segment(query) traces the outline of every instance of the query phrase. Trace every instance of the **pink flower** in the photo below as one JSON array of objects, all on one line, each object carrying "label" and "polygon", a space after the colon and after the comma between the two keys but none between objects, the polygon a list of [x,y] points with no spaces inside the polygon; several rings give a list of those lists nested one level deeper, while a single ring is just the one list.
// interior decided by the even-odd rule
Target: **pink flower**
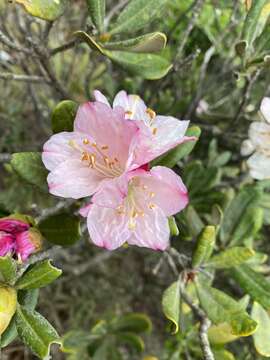
[{"label": "pink flower", "polygon": [[96,194],[92,199],[91,204],[84,208],[81,213],[83,216],[87,216],[87,224],[91,239],[97,245],[110,250],[114,250],[127,242],[128,244],[151,248],[157,250],[164,250],[168,247],[170,232],[168,222],[168,217],[180,211],[185,208],[188,202],[187,190],[180,177],[171,170],[165,167],[153,167],[150,171],[138,170],[129,173],[126,180],[117,181],[109,183],[104,186],[103,191]]},{"label": "pink flower", "polygon": [[0,221],[0,256],[4,256],[8,254],[16,254],[19,260],[25,261],[31,254],[37,251],[40,247],[40,243],[39,239],[35,236],[33,236],[33,230],[28,223],[24,222],[20,220],[9,218],[2,218]]},{"label": "pink flower", "polygon": [[[180,121],[171,117],[156,116],[153,111],[147,108],[139,97],[135,97],[138,102],[127,96],[125,92],[120,92],[116,97],[113,108],[111,108],[104,96],[96,91],[97,102],[88,102],[80,106],[75,119],[73,132],[63,132],[52,136],[44,145],[42,157],[44,164],[50,172],[48,176],[49,192],[58,196],[77,199],[89,196],[99,191],[110,182],[125,176],[127,172],[139,168],[170,149],[183,142],[194,139],[183,136],[188,126],[188,121]],[[125,98],[131,99],[127,108]],[[128,110],[131,106],[133,110]]]}]

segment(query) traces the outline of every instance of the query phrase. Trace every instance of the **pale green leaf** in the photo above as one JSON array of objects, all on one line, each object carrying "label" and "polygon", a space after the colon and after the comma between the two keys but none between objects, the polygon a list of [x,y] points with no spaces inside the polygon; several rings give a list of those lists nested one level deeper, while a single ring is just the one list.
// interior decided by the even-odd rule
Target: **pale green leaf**
[{"label": "pale green leaf", "polygon": [[258,323],[258,327],[256,331],[253,335],[254,343],[256,349],[259,354],[266,357],[270,357],[270,317],[268,313],[266,311],[259,303],[255,302],[254,303],[251,314],[253,319]]},{"label": "pale green leaf", "polygon": [[216,231],[214,226],[206,226],[202,231],[197,241],[197,245],[192,258],[192,265],[194,268],[198,267],[207,261],[210,257],[214,248],[216,237]]},{"label": "pale green leaf", "polygon": [[180,305],[180,281],[176,281],[167,288],[163,294],[162,300],[162,304],[163,312],[167,319],[168,319],[173,323],[174,327],[173,335],[174,334],[176,334],[179,330]]},{"label": "pale green leaf", "polygon": [[228,249],[227,249],[212,257],[212,258],[204,265],[213,267],[217,269],[224,269],[234,267],[240,265],[253,257],[255,253],[252,249],[244,247],[233,247]]},{"label": "pale green leaf", "polygon": [[100,32],[102,32],[104,28],[105,8],[105,0],[87,0],[87,3],[90,16],[94,24]]},{"label": "pale green leaf", "polygon": [[52,21],[54,20],[63,14],[67,1],[65,0],[15,0],[16,3],[20,4],[24,7],[27,12],[33,16],[38,17],[42,19]]}]

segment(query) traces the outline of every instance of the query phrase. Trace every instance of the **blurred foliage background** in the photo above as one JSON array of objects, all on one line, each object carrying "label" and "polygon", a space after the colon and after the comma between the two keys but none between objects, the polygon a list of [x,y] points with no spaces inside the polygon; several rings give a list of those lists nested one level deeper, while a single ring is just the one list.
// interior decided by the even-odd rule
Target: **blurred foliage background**
[{"label": "blurred foliage background", "polygon": [[[86,44],[74,39],[73,33],[80,30],[95,36],[97,32],[88,15],[86,0],[69,1],[62,16],[53,23],[31,16],[20,5],[0,0],[0,182],[0,210],[2,215],[17,211],[39,217],[56,206],[65,207],[71,204],[56,199],[21,181],[7,161],[13,152],[28,151],[41,151],[42,145],[51,134],[51,112],[60,100],[67,99],[83,102],[91,98],[94,89],[98,89],[111,99],[119,90],[124,89],[128,92],[141,95],[145,102],[159,114],[169,114],[181,119],[189,119],[192,125],[199,125],[203,133],[192,154],[178,162],[174,169],[183,177],[190,190],[190,207],[176,218],[180,232],[171,242],[180,252],[190,256],[194,247],[194,240],[204,225],[213,222],[213,205],[225,209],[228,203],[243,186],[254,183],[247,173],[245,159],[240,156],[241,142],[247,138],[249,124],[258,118],[259,105],[264,96],[270,95],[270,74],[267,63],[247,67],[236,53],[235,46],[241,39],[248,3],[238,0],[169,0],[153,20],[132,35],[158,31],[167,34],[168,44],[161,52],[163,57],[173,65],[166,76],[156,80],[149,80],[120,66]],[[87,236],[83,236],[80,242],[71,248],[64,249],[56,258],[56,262],[63,270],[63,276],[51,286],[41,291],[39,307],[62,335],[69,330],[89,330],[101,319],[109,321],[115,316],[131,312],[141,312],[147,314],[153,323],[152,332],[144,336],[145,350],[139,354],[127,352],[124,346],[120,350],[124,359],[154,359],[174,360],[183,359],[201,359],[201,354],[196,331],[188,313],[184,330],[175,336],[171,334],[161,307],[162,293],[174,279],[168,266],[164,265],[160,271],[153,272],[161,255],[145,249],[126,248],[110,253],[97,249],[88,242]],[[264,209],[264,226],[259,228],[254,237],[257,251],[269,254],[270,195],[264,187],[265,192],[259,206]],[[230,344],[228,348],[237,360],[264,359],[255,350],[251,340],[244,338]],[[214,285],[239,298],[244,294],[230,277],[221,273],[215,279]],[[3,359],[35,359],[28,350],[17,342],[3,350]],[[129,1],[106,1],[106,25],[108,30],[121,10]],[[114,40],[131,38],[126,30],[121,34],[115,34]],[[260,265],[263,273],[268,277],[270,268],[266,263]],[[54,348],[53,359],[67,358]],[[233,358],[224,352],[216,356],[218,360]]]}]

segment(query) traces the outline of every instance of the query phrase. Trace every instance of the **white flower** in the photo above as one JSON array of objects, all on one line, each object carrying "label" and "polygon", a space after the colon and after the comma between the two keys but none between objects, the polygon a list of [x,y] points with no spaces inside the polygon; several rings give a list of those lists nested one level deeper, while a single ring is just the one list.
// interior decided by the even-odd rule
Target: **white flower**
[{"label": "white flower", "polygon": [[264,118],[264,121],[258,122],[253,122],[250,127],[249,132],[249,139],[243,142],[241,150],[241,154],[244,156],[253,155],[248,159],[247,163],[250,170],[250,175],[255,179],[261,180],[266,179],[270,179],[270,98],[264,98],[261,104],[261,112]]}]

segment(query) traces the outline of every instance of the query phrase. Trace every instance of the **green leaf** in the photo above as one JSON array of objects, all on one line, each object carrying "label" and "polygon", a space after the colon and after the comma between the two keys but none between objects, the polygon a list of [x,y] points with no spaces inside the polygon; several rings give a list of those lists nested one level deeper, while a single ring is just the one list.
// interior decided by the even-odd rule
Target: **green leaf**
[{"label": "green leaf", "polygon": [[98,338],[99,340],[99,336],[97,336],[93,335],[88,332],[80,330],[72,330],[68,332],[61,338],[61,350],[66,353],[75,353],[82,349],[87,347],[91,341],[95,340]]},{"label": "green leaf", "polygon": [[230,327],[230,334],[238,336],[248,336],[256,331],[257,324],[243,309],[239,303],[223,292],[211,287],[206,284],[201,284],[197,281],[196,287],[199,299],[202,307],[211,321],[216,325],[227,323]]},{"label": "green leaf", "polygon": [[81,235],[80,230],[79,218],[77,216],[64,213],[53,215],[41,221],[38,225],[39,229],[45,238],[45,239],[54,244],[66,246],[72,245],[79,240]]},{"label": "green leaf", "polygon": [[252,5],[249,11],[245,20],[242,36],[242,40],[238,46],[243,46],[243,49],[245,49],[245,45],[249,47],[253,45],[254,40],[261,34],[266,24],[266,22],[269,16],[270,10],[270,5],[269,0],[255,0],[257,1],[252,1]]},{"label": "green leaf", "polygon": [[208,331],[208,337],[211,344],[219,345],[222,344],[226,344],[236,340],[240,337],[231,333],[231,325],[225,322],[220,324],[211,326]]},{"label": "green leaf", "polygon": [[266,311],[259,303],[255,302],[254,303],[251,314],[253,319],[258,323],[258,327],[256,331],[253,335],[254,343],[256,349],[259,354],[266,357],[270,357],[270,317],[268,313]]},{"label": "green leaf", "polygon": [[[17,300],[19,304],[24,306],[28,309],[30,310],[34,310],[37,304],[38,299],[39,291],[38,289],[34,289],[32,290],[19,290],[17,294]],[[3,348],[9,345],[17,336],[15,317],[13,317],[8,327],[2,335],[1,338],[1,347]]]},{"label": "green leaf", "polygon": [[185,215],[186,221],[188,225],[190,231],[192,235],[193,236],[197,236],[200,234],[204,227],[204,224],[194,207],[191,205],[189,205],[185,211],[184,213]]},{"label": "green leaf", "polygon": [[128,345],[131,349],[133,349],[139,353],[144,351],[144,343],[141,337],[133,333],[129,332],[125,332],[121,333],[118,333],[117,336],[117,340],[120,346],[121,346],[124,344]]},{"label": "green leaf", "polygon": [[165,76],[169,72],[172,67],[171,63],[163,57],[158,55],[152,54],[135,53],[124,51],[110,51],[105,49],[101,44],[96,42],[93,38],[86,33],[82,31],[78,31],[73,34],[77,37],[82,41],[86,42],[93,50],[98,51],[105,56],[109,58],[124,69],[136,75],[139,75],[146,79],[153,80],[161,78]]},{"label": "green leaf", "polygon": [[192,137],[196,137],[198,139],[191,141],[189,141],[185,143],[179,145],[165,154],[161,156],[152,162],[153,167],[154,166],[158,165],[162,166],[166,166],[170,168],[172,168],[183,158],[190,154],[193,149],[195,146],[201,134],[201,130],[200,128],[196,126],[191,126],[187,131],[185,135],[186,136]]},{"label": "green leaf", "polygon": [[48,190],[47,182],[46,180],[48,172],[42,162],[41,158],[41,154],[37,152],[23,152],[21,153],[15,153],[12,155],[11,164],[13,168],[17,173],[20,177],[29,183],[36,186],[42,190],[47,192]]},{"label": "green leaf", "polygon": [[7,328],[10,323],[13,316],[16,310],[17,296],[16,290],[13,288],[8,286],[0,285],[0,338],[2,337],[1,336]]},{"label": "green leaf", "polygon": [[132,52],[143,53],[147,53],[158,52],[165,48],[167,41],[166,34],[159,32],[155,32],[147,34],[135,38],[114,42],[109,42],[104,44],[104,47],[109,50],[115,50]]},{"label": "green leaf", "polygon": [[213,353],[215,357],[215,359],[220,360],[235,360],[235,358],[233,354],[225,349],[221,349],[215,350],[214,348]]},{"label": "green leaf", "polygon": [[87,0],[88,10],[92,21],[99,31],[100,32],[102,32],[104,29],[105,8],[105,0]]},{"label": "green leaf", "polygon": [[240,265],[245,262],[252,258],[255,254],[255,253],[252,249],[244,247],[234,247],[226,250],[214,256],[207,262],[206,266],[210,266],[215,268],[218,269],[224,269],[234,267]]},{"label": "green leaf", "polygon": [[133,313],[125,315],[116,318],[111,321],[110,325],[110,329],[114,332],[133,332],[135,333],[150,332],[152,328],[151,320],[146,315],[139,313]]},{"label": "green leaf", "polygon": [[231,202],[225,211],[223,221],[220,230],[220,238],[223,243],[228,243],[229,241],[231,245],[235,245],[240,243],[247,238],[251,236],[254,236],[259,229],[262,223],[261,218],[261,211],[257,209],[257,205],[259,201],[262,194],[261,190],[255,187],[251,186],[247,186],[241,190],[238,194]]},{"label": "green leaf", "polygon": [[112,29],[109,34],[115,34],[123,32],[134,32],[141,29],[152,21],[161,14],[164,7],[169,0],[131,0],[118,17],[116,23],[112,25]]},{"label": "green leaf", "polygon": [[33,265],[28,271],[24,273],[22,277],[17,281],[16,286],[17,289],[35,289],[43,287],[49,284],[59,277],[63,271],[57,268],[52,265],[50,260],[44,260]]},{"label": "green leaf", "polygon": [[172,216],[171,215],[168,219],[170,231],[170,235],[173,236],[177,236],[179,235],[179,231],[175,218]]},{"label": "green leaf", "polygon": [[0,257],[0,283],[1,281],[9,283],[11,282],[15,279],[16,275],[16,264],[15,260],[13,260],[11,256],[7,255],[7,256]]},{"label": "green leaf", "polygon": [[75,102],[70,100],[65,100],[61,102],[54,108],[51,118],[52,132],[56,133],[64,131],[73,131],[73,125],[75,118],[78,106],[79,105]]},{"label": "green leaf", "polygon": [[259,302],[262,306],[268,310],[270,309],[270,283],[263,275],[256,272],[246,265],[242,265],[238,267],[231,270],[231,274],[235,280],[245,292],[247,292],[255,301]]},{"label": "green leaf", "polygon": [[16,3],[20,4],[24,7],[27,12],[33,16],[38,17],[42,19],[52,21],[54,20],[63,14],[65,8],[66,2],[66,0],[15,0]]},{"label": "green leaf", "polygon": [[192,267],[196,268],[197,267],[198,267],[207,261],[210,257],[214,248],[216,237],[216,230],[214,226],[206,226],[202,231],[197,241],[197,245],[192,258]]},{"label": "green leaf", "polygon": [[19,336],[24,343],[26,345],[38,356],[42,359],[48,357],[50,351],[50,347],[52,343],[59,343],[59,337],[56,331],[52,326],[42,315],[35,311],[31,311],[26,308],[27,307],[19,306],[18,305],[15,320],[16,318],[16,325]]},{"label": "green leaf", "polygon": [[174,325],[174,329],[173,334],[176,334],[179,330],[180,305],[180,281],[178,280],[172,284],[167,288],[163,294],[162,300],[162,304],[163,312],[167,319],[169,319],[173,324]]}]

